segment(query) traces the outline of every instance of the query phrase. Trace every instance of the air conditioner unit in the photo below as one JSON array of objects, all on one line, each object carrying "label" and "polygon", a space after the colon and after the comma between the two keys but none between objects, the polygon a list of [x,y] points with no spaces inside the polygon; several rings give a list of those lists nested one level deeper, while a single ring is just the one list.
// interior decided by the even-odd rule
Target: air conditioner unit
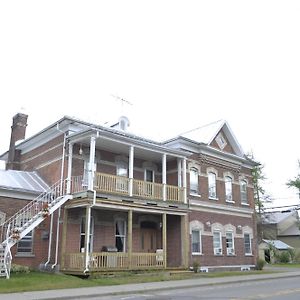
[{"label": "air conditioner unit", "polygon": [[235,253],[234,254],[234,249],[232,248],[227,248],[227,255],[234,255]]},{"label": "air conditioner unit", "polygon": [[222,248],[215,248],[214,250],[214,254],[217,255],[222,255]]},{"label": "air conditioner unit", "polygon": [[226,195],[226,201],[232,201],[232,195]]},{"label": "air conditioner unit", "polygon": [[210,192],[209,197],[212,198],[216,198],[216,193],[214,192]]}]

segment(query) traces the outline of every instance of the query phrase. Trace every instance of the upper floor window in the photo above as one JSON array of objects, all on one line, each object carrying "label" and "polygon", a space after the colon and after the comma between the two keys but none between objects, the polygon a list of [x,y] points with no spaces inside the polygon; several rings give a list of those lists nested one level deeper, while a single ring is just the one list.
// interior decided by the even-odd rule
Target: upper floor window
[{"label": "upper floor window", "polygon": [[209,198],[213,198],[216,199],[216,174],[211,172],[208,175],[208,180],[209,194]]},{"label": "upper floor window", "polygon": [[226,176],[225,179],[225,195],[226,201],[231,202],[233,201],[232,192],[232,178],[230,176]]},{"label": "upper floor window", "polygon": [[193,229],[192,232],[192,237],[191,235],[192,243],[192,254],[201,254],[202,252],[201,234],[201,231],[198,229]]},{"label": "upper floor window", "polygon": [[214,254],[217,255],[221,255],[222,253],[222,239],[221,232],[219,231],[213,231],[213,244]]},{"label": "upper floor window", "polygon": [[228,231],[227,233],[226,231],[226,243],[227,255],[234,255],[234,236],[232,231]]},{"label": "upper floor window", "polygon": [[119,176],[128,177],[128,167],[126,163],[118,163],[116,167],[116,175]]},{"label": "upper floor window", "polygon": [[251,237],[249,233],[244,233],[244,244],[245,254],[247,255],[251,255],[252,253]]},{"label": "upper floor window", "polygon": [[199,184],[198,170],[195,168],[191,168],[190,171],[190,193],[194,194],[198,194]]},{"label": "upper floor window", "polygon": [[242,204],[248,204],[247,189],[247,184],[246,180],[242,180],[240,183],[240,187],[241,201]]}]

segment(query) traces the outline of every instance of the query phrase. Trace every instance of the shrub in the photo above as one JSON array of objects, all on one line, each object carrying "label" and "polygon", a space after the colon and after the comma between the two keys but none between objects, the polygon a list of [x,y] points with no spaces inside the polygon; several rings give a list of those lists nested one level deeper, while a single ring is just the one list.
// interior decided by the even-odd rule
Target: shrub
[{"label": "shrub", "polygon": [[281,252],[278,256],[279,262],[282,263],[289,263],[290,261],[290,254],[288,252],[284,251],[285,252]]},{"label": "shrub", "polygon": [[30,273],[30,268],[28,266],[24,266],[15,264],[12,264],[11,269],[11,273],[19,274],[22,273]]},{"label": "shrub", "polygon": [[265,263],[266,263],[265,260],[261,259],[258,259],[256,267],[257,270],[263,270]]},{"label": "shrub", "polygon": [[196,274],[199,270],[200,264],[198,261],[194,261],[193,264],[193,270]]}]

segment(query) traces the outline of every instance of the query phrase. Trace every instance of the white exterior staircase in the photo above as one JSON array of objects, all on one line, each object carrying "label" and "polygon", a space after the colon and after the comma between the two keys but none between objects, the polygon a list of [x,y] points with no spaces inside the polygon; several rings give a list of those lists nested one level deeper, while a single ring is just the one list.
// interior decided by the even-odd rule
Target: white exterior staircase
[{"label": "white exterior staircase", "polygon": [[67,179],[58,182],[29,203],[1,225],[0,257],[0,276],[8,278],[10,277],[10,272],[12,257],[10,249],[21,239],[41,223],[46,217],[50,215],[67,201],[72,198],[72,195],[67,193]]}]

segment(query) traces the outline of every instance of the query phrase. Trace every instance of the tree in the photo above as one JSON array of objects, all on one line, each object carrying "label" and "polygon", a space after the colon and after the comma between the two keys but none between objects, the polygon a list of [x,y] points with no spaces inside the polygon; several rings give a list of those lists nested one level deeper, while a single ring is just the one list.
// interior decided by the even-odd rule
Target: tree
[{"label": "tree", "polygon": [[[289,188],[292,187],[297,188],[299,193],[299,197],[300,195],[300,171],[297,176],[293,179],[291,179],[286,183]],[[298,160],[298,165],[300,170],[300,160]]]}]

